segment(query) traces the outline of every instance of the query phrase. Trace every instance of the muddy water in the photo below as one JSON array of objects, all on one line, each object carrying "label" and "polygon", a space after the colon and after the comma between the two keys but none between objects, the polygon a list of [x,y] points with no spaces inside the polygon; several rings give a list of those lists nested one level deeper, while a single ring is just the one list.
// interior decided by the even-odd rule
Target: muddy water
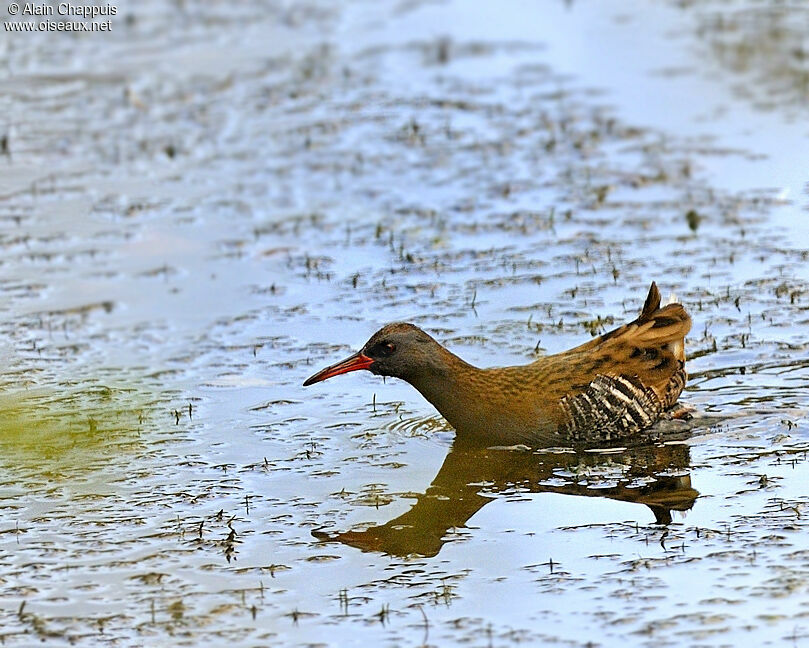
[{"label": "muddy water", "polygon": [[[566,645],[704,645],[800,643],[806,626],[807,357],[806,64],[801,47],[807,15],[803,10],[730,3],[659,3],[635,13],[619,2],[486,5],[431,3],[210,7],[150,2],[122,8],[109,35],[4,34],[0,43],[0,216],[3,394],[0,398],[0,603],[3,644],[162,645],[507,645],[541,641]],[[476,364],[507,364],[562,350],[636,313],[651,279],[686,303],[694,318],[687,403],[698,410],[689,440],[610,454],[454,448],[452,432],[407,384],[354,374],[305,390],[299,385],[314,370],[341,357],[387,320],[414,320]]]}]

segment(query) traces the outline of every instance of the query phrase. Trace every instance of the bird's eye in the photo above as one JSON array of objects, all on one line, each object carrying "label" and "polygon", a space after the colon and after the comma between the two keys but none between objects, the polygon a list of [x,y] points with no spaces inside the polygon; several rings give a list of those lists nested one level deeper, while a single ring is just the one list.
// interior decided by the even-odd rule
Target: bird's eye
[{"label": "bird's eye", "polygon": [[396,348],[394,344],[390,342],[385,342],[380,345],[380,349],[383,355],[389,356],[395,352]]}]

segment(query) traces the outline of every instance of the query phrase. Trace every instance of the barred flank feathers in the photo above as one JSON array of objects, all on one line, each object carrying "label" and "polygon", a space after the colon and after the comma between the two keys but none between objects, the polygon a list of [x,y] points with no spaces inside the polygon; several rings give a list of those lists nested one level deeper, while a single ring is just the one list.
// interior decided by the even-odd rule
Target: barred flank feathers
[{"label": "barred flank feathers", "polygon": [[598,375],[590,384],[586,390],[574,396],[567,396],[561,400],[560,405],[565,416],[565,420],[560,429],[561,434],[576,442],[610,441],[647,428],[655,422],[663,409],[662,404],[653,390],[645,387],[637,381],[621,376]]}]

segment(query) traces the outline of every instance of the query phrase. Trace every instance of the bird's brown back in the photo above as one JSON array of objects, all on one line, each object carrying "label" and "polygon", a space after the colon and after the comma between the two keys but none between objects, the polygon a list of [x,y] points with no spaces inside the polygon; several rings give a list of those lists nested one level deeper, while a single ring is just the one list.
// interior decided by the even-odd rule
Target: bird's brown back
[{"label": "bird's brown back", "polygon": [[[548,443],[586,443],[619,439],[648,427],[656,421],[662,412],[674,405],[686,382],[684,338],[691,326],[690,318],[681,304],[673,303],[661,308],[659,291],[653,282],[640,316],[634,321],[565,352],[541,358],[529,365],[477,370],[469,378],[476,400],[485,403],[483,408],[469,407],[470,426],[488,411],[496,413],[505,429],[503,438]],[[462,432],[463,423],[451,422]],[[536,433],[529,433],[532,425]]]}]

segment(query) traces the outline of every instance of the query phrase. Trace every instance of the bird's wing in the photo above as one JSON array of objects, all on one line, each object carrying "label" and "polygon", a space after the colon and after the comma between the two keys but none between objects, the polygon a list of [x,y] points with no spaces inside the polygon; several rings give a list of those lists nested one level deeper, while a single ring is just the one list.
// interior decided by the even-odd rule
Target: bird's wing
[{"label": "bird's wing", "polygon": [[561,432],[575,439],[579,434],[598,435],[594,440],[609,440],[641,430],[654,423],[662,411],[672,406],[682,390],[686,382],[684,338],[691,326],[690,318],[681,304],[675,302],[660,309],[660,294],[653,282],[640,315],[637,319],[569,351],[542,359],[544,379],[542,387]]}]

